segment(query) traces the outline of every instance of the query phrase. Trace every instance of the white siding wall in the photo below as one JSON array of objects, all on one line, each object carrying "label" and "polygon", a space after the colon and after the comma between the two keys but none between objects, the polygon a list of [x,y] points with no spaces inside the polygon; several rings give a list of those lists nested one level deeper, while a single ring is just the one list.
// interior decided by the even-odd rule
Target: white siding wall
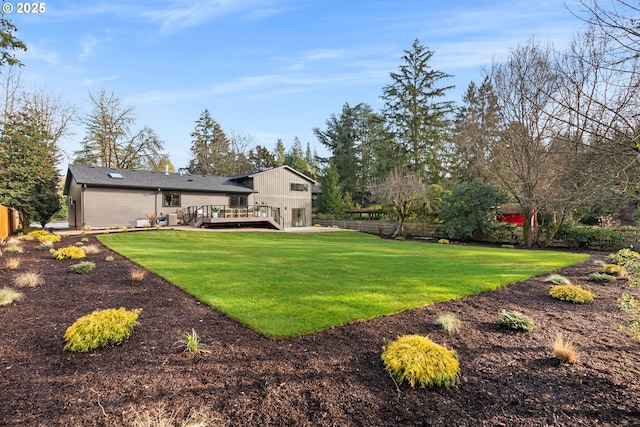
[{"label": "white siding wall", "polygon": [[[298,175],[285,168],[277,168],[254,175],[254,188],[257,192],[250,200],[252,204],[262,204],[280,208],[280,212],[283,217],[285,228],[292,227],[292,209],[305,209],[305,222],[307,226],[311,226],[311,215],[312,211],[311,198],[312,183]],[[291,191],[291,183],[302,184],[307,185],[307,191]]]}]

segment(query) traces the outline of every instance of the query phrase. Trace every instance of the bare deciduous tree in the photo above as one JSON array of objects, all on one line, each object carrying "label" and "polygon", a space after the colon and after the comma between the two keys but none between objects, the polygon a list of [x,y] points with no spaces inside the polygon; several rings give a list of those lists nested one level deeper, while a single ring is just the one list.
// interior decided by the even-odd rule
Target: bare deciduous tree
[{"label": "bare deciduous tree", "polygon": [[391,206],[398,219],[398,226],[393,235],[393,237],[404,234],[404,225],[408,217],[412,215],[427,202],[426,198],[425,187],[419,174],[415,172],[410,172],[405,169],[394,169],[391,173],[374,188],[374,197],[380,202]]}]

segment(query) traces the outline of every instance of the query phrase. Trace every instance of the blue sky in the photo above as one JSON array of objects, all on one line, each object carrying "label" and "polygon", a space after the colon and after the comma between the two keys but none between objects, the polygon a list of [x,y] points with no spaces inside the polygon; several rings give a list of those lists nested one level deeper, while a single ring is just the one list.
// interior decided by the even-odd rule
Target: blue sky
[{"label": "blue sky", "polygon": [[[550,41],[562,49],[583,24],[566,10],[564,1],[516,0],[388,0],[173,0],[169,1],[115,0],[48,0],[44,14],[23,14],[14,12],[7,15],[19,29],[18,36],[28,45],[28,52],[19,56],[24,64],[21,77],[26,88],[40,88],[76,107],[82,117],[90,110],[88,92],[113,91],[126,107],[135,107],[138,128],[148,124],[161,137],[175,167],[185,167],[189,159],[190,134],[205,107],[224,130],[253,136],[253,142],[272,149],[280,137],[288,148],[296,138],[326,154],[313,135],[313,127],[323,128],[330,114],[339,114],[343,105],[364,102],[379,111],[381,88],[390,83],[389,73],[397,70],[403,54],[416,39],[435,52],[431,67],[455,76],[446,83],[457,87],[449,96],[457,103],[470,81],[481,82],[483,67],[507,57],[509,50],[532,36],[541,41]],[[79,123],[60,146],[70,154],[78,148],[85,132]]]}]

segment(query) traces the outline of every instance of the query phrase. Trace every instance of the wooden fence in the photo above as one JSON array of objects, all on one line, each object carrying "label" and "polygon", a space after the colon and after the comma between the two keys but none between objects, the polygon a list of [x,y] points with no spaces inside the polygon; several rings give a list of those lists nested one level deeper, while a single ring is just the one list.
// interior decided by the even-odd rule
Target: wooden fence
[{"label": "wooden fence", "polygon": [[[312,224],[318,224],[325,227],[336,226],[345,229],[350,229],[373,234],[388,235],[392,235],[395,231],[397,227],[397,221],[371,220],[335,219],[314,219]],[[411,235],[415,237],[421,237],[437,239],[446,238],[442,224],[415,222],[412,221],[405,223],[405,234]],[[640,227],[626,227],[614,230],[622,234],[625,239],[627,247],[631,247],[637,250],[640,248]],[[515,233],[522,240],[522,228],[518,228]],[[561,242],[556,242],[552,245],[563,246]]]}]

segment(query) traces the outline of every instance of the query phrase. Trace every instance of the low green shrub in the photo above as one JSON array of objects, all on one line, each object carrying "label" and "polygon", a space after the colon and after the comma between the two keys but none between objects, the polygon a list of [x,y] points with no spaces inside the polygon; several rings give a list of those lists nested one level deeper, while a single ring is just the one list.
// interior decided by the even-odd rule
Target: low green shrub
[{"label": "low green shrub", "polygon": [[620,310],[626,313],[630,313],[633,317],[632,320],[628,321],[626,326],[622,327],[627,330],[632,334],[634,338],[640,340],[640,303],[632,296],[628,293],[624,292],[618,300]]},{"label": "low green shrub", "polygon": [[632,261],[636,261],[640,260],[640,253],[628,248],[619,249],[616,253],[608,255],[614,264],[625,266],[627,264]]},{"label": "low green shrub", "polygon": [[570,285],[571,283],[569,279],[559,274],[552,274],[543,280],[546,282],[561,285]]},{"label": "low green shrub", "polygon": [[51,241],[44,241],[36,248],[39,250],[48,250],[53,248],[53,242]]},{"label": "low green shrub", "polygon": [[435,343],[427,337],[418,335],[405,335],[399,337],[388,345],[383,347],[383,351],[381,357],[386,370],[400,383],[407,381],[412,388],[417,385],[422,388],[426,387],[447,386],[457,383],[459,378],[459,365],[457,352]]},{"label": "low green shrub", "polygon": [[589,280],[594,282],[601,283],[610,283],[616,281],[617,279],[616,277],[609,274],[596,272],[594,273],[590,273],[588,276]]},{"label": "low green shrub", "polygon": [[72,273],[81,274],[86,274],[92,271],[95,267],[95,263],[90,261],[84,261],[79,263],[71,265],[69,268]]},{"label": "low green shrub", "polygon": [[552,298],[560,300],[571,302],[575,304],[581,304],[588,303],[592,302],[595,296],[591,291],[584,289],[579,286],[575,285],[556,285],[551,288],[549,293]]},{"label": "low green shrub", "polygon": [[0,306],[9,305],[16,301],[19,301],[23,299],[23,294],[20,292],[8,287],[3,287],[0,291]]},{"label": "low green shrub", "polygon": [[519,330],[529,332],[534,328],[535,324],[532,318],[520,312],[516,311],[510,311],[502,310],[500,317],[500,324],[503,326],[513,330]]},{"label": "low green shrub", "polygon": [[137,309],[129,311],[124,308],[117,309],[108,309],[95,311],[76,320],[66,331],[64,335],[65,344],[64,349],[68,351],[77,352],[86,352],[111,345],[115,345],[119,344],[130,337],[133,328],[139,324],[137,320],[142,309]]},{"label": "low green shrub", "polygon": [[565,242],[569,247],[582,248],[591,248],[612,249],[616,250],[624,246],[625,242],[624,236],[620,232],[607,228],[591,226],[583,226],[567,220],[559,229],[555,237]]},{"label": "low green shrub", "polygon": [[85,258],[86,255],[84,250],[82,248],[71,246],[66,247],[58,249],[52,253],[53,258],[58,260],[67,259],[78,259]]}]

